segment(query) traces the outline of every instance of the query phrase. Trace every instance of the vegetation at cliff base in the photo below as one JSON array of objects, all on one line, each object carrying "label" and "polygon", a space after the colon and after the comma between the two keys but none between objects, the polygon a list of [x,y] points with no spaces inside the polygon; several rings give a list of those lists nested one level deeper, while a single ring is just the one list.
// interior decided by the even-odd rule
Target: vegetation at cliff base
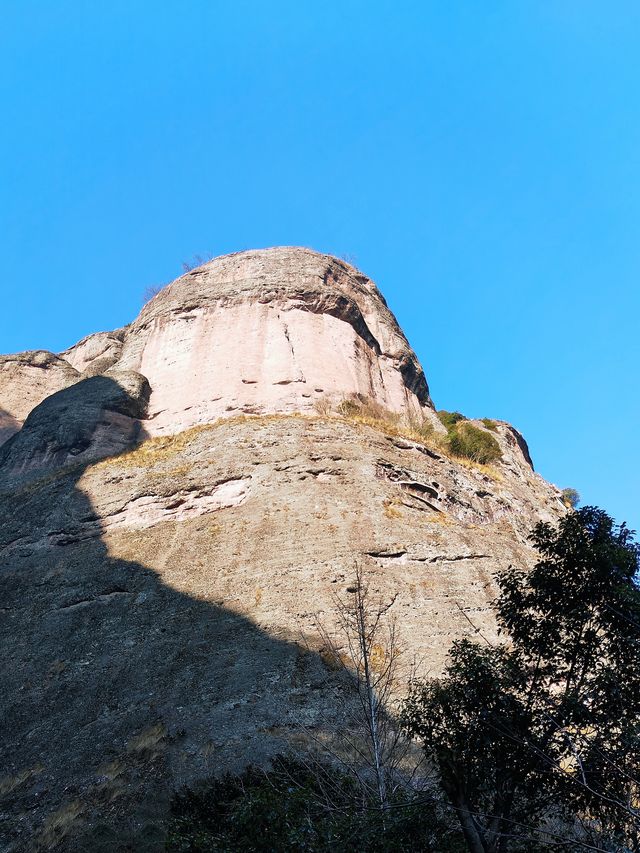
[{"label": "vegetation at cliff base", "polygon": [[640,550],[626,526],[617,527],[605,512],[589,506],[562,518],[557,528],[540,523],[530,537],[541,558],[532,572],[512,567],[497,576],[500,594],[496,604],[497,620],[506,642],[497,646],[481,641],[462,640],[454,643],[444,676],[414,684],[404,709],[404,724],[436,767],[443,796],[454,808],[471,853],[500,853],[546,847],[627,851],[640,849],[640,592],[637,582]]},{"label": "vegetation at cliff base", "polygon": [[174,798],[166,845],[167,853],[211,853],[218,850],[227,853],[287,853],[291,851],[308,851],[312,853],[330,853],[334,851],[382,853],[412,853],[418,849],[427,853],[463,853],[465,848],[460,835],[450,824],[435,801],[425,802],[424,797],[398,792],[390,800],[388,808],[383,815],[373,801],[359,799],[352,777],[329,764],[310,767],[304,763],[278,756],[269,771],[249,768],[239,776],[225,776],[193,790],[185,790]]},{"label": "vegetation at cliff base", "polygon": [[[360,743],[369,745],[349,759],[322,745],[319,759],[304,755],[275,758],[269,771],[250,768],[240,776],[226,776],[175,796],[166,850],[170,853],[316,851],[462,853],[520,853],[591,850],[606,853],[639,853],[640,841],[640,548],[625,525],[617,526],[604,511],[587,506],[565,516],[556,526],[540,522],[529,537],[540,557],[533,570],[512,566],[495,576],[500,593],[494,604],[501,640],[496,644],[483,637],[455,641],[443,676],[411,681],[398,718],[383,701],[397,667],[395,622],[390,622],[384,668],[378,665],[390,606],[371,598],[360,568],[349,599],[339,599],[338,617],[344,631],[337,641],[354,652],[341,667],[360,698]],[[412,738],[398,762],[396,730]],[[378,672],[388,673],[380,694]],[[335,655],[340,649],[323,633]],[[365,758],[369,746],[377,761]]]}]

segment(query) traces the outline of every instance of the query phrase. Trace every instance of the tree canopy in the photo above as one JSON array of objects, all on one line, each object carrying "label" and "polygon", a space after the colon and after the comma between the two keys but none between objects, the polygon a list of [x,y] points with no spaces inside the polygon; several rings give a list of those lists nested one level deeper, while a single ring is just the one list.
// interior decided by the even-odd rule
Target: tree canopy
[{"label": "tree canopy", "polygon": [[530,536],[540,558],[532,570],[512,567],[498,576],[497,618],[504,642],[497,646],[464,640],[454,644],[444,677],[414,684],[403,711],[406,730],[418,739],[437,770],[441,789],[457,815],[468,847],[474,853],[500,853],[507,850],[534,850],[537,845],[567,847],[567,837],[575,838],[578,849],[640,850],[639,780],[640,776],[640,592],[637,581],[640,552],[632,533],[598,508],[586,507],[565,516],[556,527],[540,523]]}]

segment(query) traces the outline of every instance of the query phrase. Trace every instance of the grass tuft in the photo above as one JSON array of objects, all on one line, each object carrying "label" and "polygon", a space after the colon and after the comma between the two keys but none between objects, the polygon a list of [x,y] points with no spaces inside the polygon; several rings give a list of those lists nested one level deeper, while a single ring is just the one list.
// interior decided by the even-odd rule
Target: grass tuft
[{"label": "grass tuft", "polygon": [[442,423],[451,423],[446,434],[436,429],[432,421],[425,418],[405,421],[399,413],[392,412],[364,395],[355,395],[344,399],[333,408],[324,397],[316,410],[317,414],[293,413],[277,413],[260,415],[246,414],[220,419],[212,423],[197,425],[176,434],[149,438],[133,449],[97,462],[91,468],[101,470],[114,464],[127,467],[149,467],[169,460],[183,450],[200,434],[214,430],[220,426],[248,422],[260,424],[293,418],[312,420],[338,418],[375,429],[387,435],[406,438],[456,460],[460,464],[480,470],[495,480],[501,479],[500,474],[488,464],[501,458],[500,448],[495,438],[484,430],[474,426],[460,413],[437,413]]},{"label": "grass tuft", "polygon": [[497,432],[497,422],[487,417],[481,419],[481,421],[486,428],[491,431]]},{"label": "grass tuft", "polygon": [[446,443],[449,453],[458,460],[467,460],[474,464],[481,465],[487,465],[501,459],[502,453],[500,446],[495,438],[485,430],[497,432],[497,422],[485,417],[481,421],[486,429],[480,428],[470,423],[466,417],[460,413],[442,410],[437,413],[440,420],[447,430],[447,436]]},{"label": "grass tuft", "polygon": [[459,422],[468,420],[465,416],[459,412],[449,412],[445,410],[441,410],[436,413],[438,417],[447,430],[454,428]]}]

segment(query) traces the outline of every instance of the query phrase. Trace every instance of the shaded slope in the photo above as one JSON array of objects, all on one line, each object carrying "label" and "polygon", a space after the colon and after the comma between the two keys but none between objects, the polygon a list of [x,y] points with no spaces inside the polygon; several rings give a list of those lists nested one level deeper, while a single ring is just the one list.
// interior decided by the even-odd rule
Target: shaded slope
[{"label": "shaded slope", "polygon": [[332,626],[332,592],[349,586],[355,559],[364,565],[374,591],[394,600],[402,635],[413,653],[438,669],[451,640],[472,630],[461,610],[492,636],[492,574],[497,568],[531,559],[525,535],[535,517],[553,518],[561,510],[555,491],[534,474],[509,469],[509,459],[494,476],[464,467],[417,444],[337,419],[273,416],[225,420],[172,437],[152,439],[128,453],[22,485],[14,479],[0,501],[0,572],[3,606],[2,667],[9,675],[3,700],[3,765],[9,768],[3,805],[5,838],[18,838],[30,851],[38,838],[49,849],[68,821],[66,849],[80,849],[77,832],[91,850],[113,850],[139,832],[160,845],[157,832],[171,789],[185,781],[265,759],[312,725],[325,726],[331,719],[332,694],[324,664],[299,645],[304,635],[313,637],[315,613]]}]

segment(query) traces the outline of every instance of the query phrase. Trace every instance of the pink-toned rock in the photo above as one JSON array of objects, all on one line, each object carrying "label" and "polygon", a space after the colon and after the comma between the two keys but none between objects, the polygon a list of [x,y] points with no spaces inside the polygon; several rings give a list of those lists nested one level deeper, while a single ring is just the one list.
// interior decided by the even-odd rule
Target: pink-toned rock
[{"label": "pink-toned rock", "polygon": [[[438,673],[453,640],[478,634],[495,642],[494,573],[511,565],[530,566],[535,558],[527,535],[538,520],[554,523],[566,512],[559,491],[533,471],[524,438],[508,423],[472,422],[495,437],[502,454],[490,468],[452,457],[442,438],[399,422],[427,418],[440,430],[421,367],[375,285],[349,264],[305,249],[279,248],[221,257],[173,282],[146,305],[136,322],[119,332],[93,334],[62,354],[30,353],[0,359],[0,430],[19,431],[0,447],[0,672],[1,765],[0,808],[11,852],[136,849],[159,853],[170,793],[221,772],[261,763],[303,741],[312,726],[316,744],[341,725],[333,675],[320,652],[317,619],[338,642],[344,641],[334,599],[352,586],[354,565],[361,566],[373,595],[388,603],[411,658],[423,662],[424,672]],[[400,415],[366,422],[335,402],[356,394]],[[256,418],[223,416],[256,411]]]},{"label": "pink-toned rock", "polygon": [[128,330],[118,366],[145,374],[152,388],[147,429],[150,435],[175,432],[196,424],[210,422],[227,414],[313,411],[318,401],[328,397],[334,402],[354,394],[367,396],[386,408],[412,419],[433,418],[433,408],[424,374],[414,354],[378,289],[367,277],[343,261],[305,249],[285,247],[239,253],[218,258],[176,280],[151,300]]}]

